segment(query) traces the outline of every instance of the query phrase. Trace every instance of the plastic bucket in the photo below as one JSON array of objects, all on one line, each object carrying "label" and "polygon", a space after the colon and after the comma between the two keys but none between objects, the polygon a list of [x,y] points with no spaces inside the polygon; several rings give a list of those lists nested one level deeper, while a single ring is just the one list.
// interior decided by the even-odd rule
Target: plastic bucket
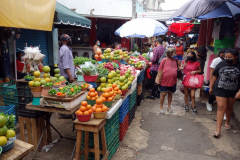
[{"label": "plastic bucket", "polygon": [[83,75],[78,75],[77,81],[84,81]]},{"label": "plastic bucket", "polygon": [[98,112],[93,112],[94,118],[97,119],[104,119],[106,116],[106,112],[96,113]]},{"label": "plastic bucket", "polygon": [[86,115],[82,115],[76,114],[77,118],[80,122],[85,122],[90,120],[91,119],[91,115],[93,114]]},{"label": "plastic bucket", "polygon": [[113,101],[104,101],[103,104],[109,108],[112,106]]},{"label": "plastic bucket", "polygon": [[32,105],[36,105],[39,106],[40,105],[40,101],[41,97],[40,98],[34,97],[33,98]]},{"label": "plastic bucket", "polygon": [[41,92],[43,87],[39,86],[41,87],[30,87],[31,91],[34,92]]},{"label": "plastic bucket", "polygon": [[128,90],[122,90],[122,92],[121,96],[125,96]]},{"label": "plastic bucket", "polygon": [[13,148],[16,137],[17,136],[15,136],[13,141],[10,143],[6,145],[2,146],[2,152],[4,152],[8,151]]},{"label": "plastic bucket", "polygon": [[49,91],[51,90],[51,87],[43,87],[41,94],[41,95],[45,95],[45,96],[49,95],[48,92]]},{"label": "plastic bucket", "polygon": [[97,80],[98,74],[96,75],[83,75],[84,80],[87,82],[95,82]]}]

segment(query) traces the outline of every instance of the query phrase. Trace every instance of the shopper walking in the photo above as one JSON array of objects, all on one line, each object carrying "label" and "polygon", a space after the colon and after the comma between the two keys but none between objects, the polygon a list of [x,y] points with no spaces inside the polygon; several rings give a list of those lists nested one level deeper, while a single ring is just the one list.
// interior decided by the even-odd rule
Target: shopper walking
[{"label": "shopper walking", "polygon": [[183,59],[184,49],[182,45],[181,45],[179,41],[178,40],[175,47],[176,51],[176,57],[178,60],[178,64],[180,67],[181,62]]},{"label": "shopper walking", "polygon": [[173,113],[173,110],[171,109],[172,95],[176,90],[177,76],[178,64],[178,60],[172,57],[176,54],[176,50],[174,49],[168,49],[166,52],[166,58],[163,58],[158,69],[158,74],[156,78],[156,84],[160,84],[161,97],[160,98],[160,114],[165,114],[163,107],[163,105],[166,95],[168,95],[168,106],[167,110],[169,113]]},{"label": "shopper walking", "polygon": [[238,59],[239,54],[237,50],[233,49],[230,49],[225,52],[225,60],[219,63],[215,69],[213,73],[212,80],[211,80],[209,93],[216,96],[217,103],[218,107],[217,114],[217,127],[216,132],[213,133],[215,138],[219,137],[221,130],[222,121],[223,121],[224,112],[226,112],[226,119],[224,128],[227,129],[231,129],[231,127],[229,123],[233,110],[233,106],[235,102],[236,99],[240,99],[240,89],[239,91],[240,85],[240,63]]},{"label": "shopper walking", "polygon": [[[163,40],[160,38],[159,38],[155,41],[157,45],[158,46],[154,48],[153,53],[153,57],[150,61],[152,62],[152,65],[150,69],[151,73],[151,78],[152,76],[153,80],[155,80],[157,75],[159,66],[158,62],[161,57],[164,53],[165,52],[165,48],[162,46]],[[155,100],[155,97],[160,98],[160,91],[158,89],[159,85],[155,83],[154,84],[152,88],[152,92],[151,95],[147,96],[146,98]]]},{"label": "shopper walking", "polygon": [[207,56],[207,51],[205,47],[206,46],[202,46],[198,48],[197,49],[197,59],[200,64],[201,70],[203,72],[199,73],[203,75],[204,73],[205,64]]},{"label": "shopper walking", "polygon": [[94,44],[93,49],[93,53],[94,53],[92,57],[94,57],[96,55],[96,51],[99,50],[101,50],[100,45],[100,41],[98,40],[94,40],[93,42]]},{"label": "shopper walking", "polygon": [[[211,84],[212,76],[212,75],[216,67],[220,62],[224,60],[225,55],[225,51],[228,50],[224,48],[222,49],[221,49],[218,55],[218,57],[213,60],[210,66],[210,82]],[[215,95],[210,95],[208,102],[207,101],[206,106],[208,111],[212,111],[212,104],[216,99]]]},{"label": "shopper walking", "polygon": [[[191,51],[187,54],[187,59],[182,62],[182,67],[181,65],[180,70],[183,70],[185,76],[186,75],[190,74],[192,75],[196,74],[201,73],[200,63],[197,60],[197,58],[195,52]],[[189,110],[188,101],[189,89],[190,91],[191,101],[192,103],[191,110],[193,114],[197,114],[196,108],[195,105],[195,95],[196,89],[190,88],[184,86],[184,93],[185,111],[188,112]]]}]

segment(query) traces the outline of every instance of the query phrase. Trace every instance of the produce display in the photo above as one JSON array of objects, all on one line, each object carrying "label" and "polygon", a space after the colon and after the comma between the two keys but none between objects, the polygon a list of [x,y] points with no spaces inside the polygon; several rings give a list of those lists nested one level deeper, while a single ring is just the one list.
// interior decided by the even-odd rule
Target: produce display
[{"label": "produce display", "polygon": [[96,52],[95,56],[94,56],[97,61],[101,61],[102,59],[102,51],[99,49],[97,49]]},{"label": "produce display", "polygon": [[92,111],[92,106],[87,103],[87,101],[82,101],[81,104],[80,109],[75,112],[77,115],[87,115],[92,114],[93,110]]},{"label": "produce display", "polygon": [[97,90],[96,92],[94,88],[90,88],[87,96],[86,97],[87,100],[95,100],[99,97],[98,94]]},{"label": "produce display", "polygon": [[3,146],[12,142],[13,141],[16,134],[14,130],[15,115],[9,115],[3,113],[3,112],[1,113],[0,114],[0,146]]},{"label": "produce display", "polygon": [[32,81],[35,77],[34,76],[26,75],[25,77],[24,75],[24,79],[27,81]]},{"label": "produce display", "polygon": [[99,97],[96,101],[96,104],[92,107],[92,111],[95,112],[99,113],[106,112],[108,111],[108,107],[103,104],[103,100],[100,98]]},{"label": "produce display", "polygon": [[77,73],[75,74],[80,75],[98,75],[97,68],[97,67],[90,62],[86,62],[83,64],[79,66],[81,67],[77,68]]},{"label": "produce display", "polygon": [[115,99],[116,93],[114,93],[114,91],[112,87],[107,87],[109,88],[105,88],[103,91],[104,93],[98,98],[102,99],[103,103],[105,101],[113,101],[114,97]]},{"label": "produce display", "polygon": [[102,59],[110,59],[111,55],[111,49],[110,48],[106,48],[108,49],[104,50],[104,55],[103,53]]},{"label": "produce display", "polygon": [[146,66],[146,64],[150,64],[149,63],[144,57],[140,55],[139,57],[143,60],[141,61],[140,59],[133,56],[132,55],[128,63],[134,65],[136,69],[137,68],[142,68]]},{"label": "produce display", "polygon": [[72,60],[74,61],[74,65],[77,66],[83,65],[85,62],[92,62],[90,63],[95,64],[98,62],[92,59],[90,59],[86,57],[76,57]]}]

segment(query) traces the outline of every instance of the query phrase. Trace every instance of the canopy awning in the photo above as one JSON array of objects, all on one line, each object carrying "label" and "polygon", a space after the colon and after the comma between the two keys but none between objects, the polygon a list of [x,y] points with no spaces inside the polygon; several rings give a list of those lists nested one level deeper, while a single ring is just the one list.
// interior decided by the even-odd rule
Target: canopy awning
[{"label": "canopy awning", "polygon": [[79,26],[87,28],[91,28],[91,20],[88,19],[66,7],[61,4],[57,2],[56,4],[54,20],[54,24],[63,24],[68,25]]},{"label": "canopy awning", "polygon": [[51,31],[52,29],[54,14],[56,4],[56,0],[17,0],[19,1],[13,0],[1,0],[0,11],[0,26],[7,27],[23,28],[39,30]]}]

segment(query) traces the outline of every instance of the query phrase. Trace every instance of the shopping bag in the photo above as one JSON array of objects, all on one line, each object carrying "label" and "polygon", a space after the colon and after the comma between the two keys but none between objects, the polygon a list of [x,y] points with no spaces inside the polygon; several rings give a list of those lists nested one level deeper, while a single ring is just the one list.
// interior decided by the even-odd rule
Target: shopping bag
[{"label": "shopping bag", "polygon": [[204,76],[202,75],[197,75],[199,74],[192,75],[188,74],[188,76],[187,74],[182,83],[185,87],[186,87],[195,89],[200,88],[202,87],[204,79]]}]

